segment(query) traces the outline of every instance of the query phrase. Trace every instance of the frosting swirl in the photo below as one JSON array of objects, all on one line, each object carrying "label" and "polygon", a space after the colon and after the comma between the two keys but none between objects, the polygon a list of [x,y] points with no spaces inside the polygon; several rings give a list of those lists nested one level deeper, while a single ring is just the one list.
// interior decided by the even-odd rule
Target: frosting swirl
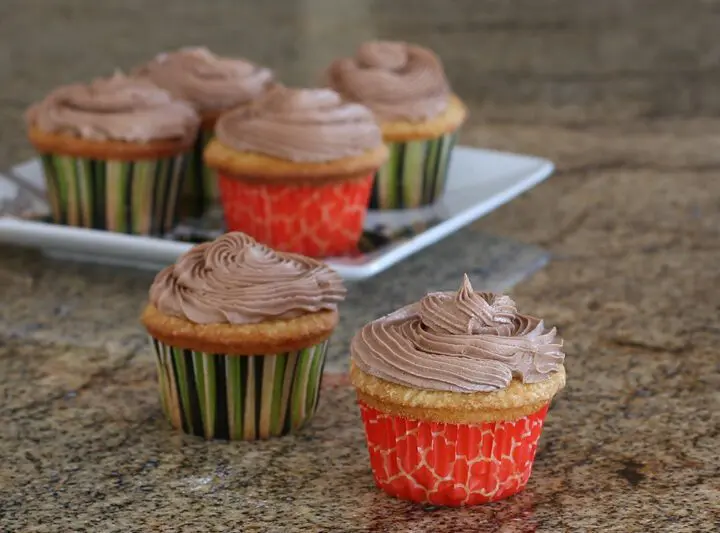
[{"label": "frosting swirl", "polygon": [[221,143],[236,150],[256,152],[282,159],[299,162],[322,162],[358,155],[382,145],[381,132],[371,112],[362,105],[343,102],[337,93],[328,89],[292,89],[278,86],[248,107],[240,108],[221,116],[216,126],[216,136]]},{"label": "frosting swirl", "polygon": [[515,377],[526,383],[534,383],[542,381],[561,368],[564,360],[563,342],[554,329],[546,329],[542,320],[518,313],[514,301],[505,295],[473,291],[466,274],[459,292],[437,292],[426,295],[422,300],[368,324],[354,338],[351,345],[353,361],[360,370],[391,382],[416,388],[467,393],[505,389]]},{"label": "frosting swirl", "polygon": [[262,95],[274,81],[272,71],[245,60],[220,57],[203,47],[184,48],[172,53],[161,54],[151,61],[135,70],[132,75],[148,79],[157,85],[169,91],[177,97],[189,101],[201,112],[223,110],[246,104]]},{"label": "frosting swirl", "polygon": [[184,101],[174,99],[171,94],[148,81],[134,79],[117,72],[113,77],[97,79],[88,84],[77,84],[60,87],[49,94],[45,99],[29,108],[25,116],[28,125],[50,133],[69,133],[81,138],[100,141],[113,140],[132,142],[146,142],[154,140],[181,139],[195,138],[200,119],[193,108]]},{"label": "frosting swirl", "polygon": [[361,102],[366,105],[382,120],[398,120],[421,121],[430,119],[442,113],[448,106],[450,91],[441,62],[433,52],[425,48],[400,42],[382,41],[372,41],[361,45],[353,58],[342,58],[333,62],[328,69],[326,75],[330,86],[349,100]]},{"label": "frosting swirl", "polygon": [[184,318],[196,324],[251,324],[270,319],[286,319],[324,310],[336,310],[338,303],[344,299],[346,291],[339,275],[323,263],[300,255],[276,252],[240,232],[233,232],[223,235],[214,241],[197,245],[181,257],[176,264],[166,268],[157,275],[150,289],[150,302],[163,314]]}]

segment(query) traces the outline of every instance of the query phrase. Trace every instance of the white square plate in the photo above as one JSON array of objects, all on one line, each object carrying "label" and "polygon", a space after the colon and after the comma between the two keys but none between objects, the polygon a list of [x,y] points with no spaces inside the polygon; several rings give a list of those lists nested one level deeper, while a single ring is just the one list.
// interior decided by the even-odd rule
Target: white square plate
[{"label": "white square plate", "polygon": [[[428,246],[438,241],[516,197],[545,179],[552,173],[554,166],[550,161],[536,157],[459,146],[454,150],[450,165],[446,193],[440,201],[430,208],[392,212],[369,212],[365,224],[366,230],[375,230],[380,226],[394,235],[409,226],[419,226],[423,229],[405,232],[408,236],[396,239],[370,252],[352,257],[338,257],[325,260],[346,279],[365,279],[377,274]],[[102,263],[153,269],[157,270],[173,262],[191,247],[190,243],[161,238],[143,237],[53,224],[8,216],[0,217],[0,242],[35,247],[52,256]],[[43,170],[37,159],[14,167],[11,172],[13,176],[35,190],[44,190]],[[0,206],[18,196],[19,188],[17,184],[0,174]],[[31,201],[31,210],[43,209]]]}]

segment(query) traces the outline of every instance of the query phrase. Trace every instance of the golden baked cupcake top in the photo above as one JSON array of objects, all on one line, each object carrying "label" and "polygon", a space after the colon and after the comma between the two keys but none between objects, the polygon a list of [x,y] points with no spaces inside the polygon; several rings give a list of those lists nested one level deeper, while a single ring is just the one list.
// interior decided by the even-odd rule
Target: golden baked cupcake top
[{"label": "golden baked cupcake top", "polygon": [[61,87],[53,91],[41,101],[31,106],[26,113],[26,121],[33,137],[33,130],[37,135],[52,134],[92,141],[118,141],[134,143],[145,143],[162,140],[175,140],[192,143],[196,135],[200,119],[195,110],[186,102],[176,99],[168,92],[147,81],[128,77],[118,72],[110,77],[97,79],[88,84],[75,84]]},{"label": "golden baked cupcake top", "polygon": [[514,300],[504,295],[474,291],[466,275],[458,292],[437,292],[426,295],[420,302],[410,305],[366,325],[353,339],[351,347],[353,365],[364,373],[388,382],[416,389],[457,393],[493,392],[507,389],[513,381],[525,384],[534,384],[549,381],[556,372],[563,374],[552,387],[556,390],[564,383],[564,363],[563,342],[555,328],[547,329],[541,319],[518,313]]},{"label": "golden baked cupcake top", "polygon": [[326,73],[328,84],[345,98],[366,105],[383,121],[401,121],[420,122],[430,120],[444,113],[449,105],[451,93],[440,59],[431,51],[422,47],[402,42],[374,41],[361,44],[354,57],[338,59],[331,64]]},{"label": "golden baked cupcake top", "polygon": [[174,52],[160,54],[151,61],[135,69],[132,75],[147,79],[194,105],[199,112],[204,113],[228,109],[247,104],[262,95],[273,84],[274,76],[272,71],[243,59],[229,58],[216,55],[205,47],[187,47]]},{"label": "golden baked cupcake top", "polygon": [[178,259],[177,263],[166,268],[157,275],[150,289],[150,300],[140,319],[153,337],[169,345],[209,353],[244,354],[272,354],[301,349],[317,344],[330,336],[338,320],[338,304],[344,299],[346,291],[339,275],[323,263],[300,255],[276,252],[239,231],[223,235],[214,241],[197,245]]},{"label": "golden baked cupcake top", "polygon": [[337,93],[328,89],[294,89],[277,86],[250,106],[237,109],[221,116],[216,125],[216,137],[218,142],[236,151],[256,153],[287,161],[298,162],[328,162],[361,155],[382,146],[382,134],[370,110],[359,104],[343,102]]}]

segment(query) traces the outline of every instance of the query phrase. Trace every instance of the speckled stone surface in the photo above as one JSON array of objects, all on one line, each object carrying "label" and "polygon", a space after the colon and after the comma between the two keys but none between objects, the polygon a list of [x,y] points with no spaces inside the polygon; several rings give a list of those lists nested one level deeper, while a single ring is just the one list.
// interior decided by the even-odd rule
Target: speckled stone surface
[{"label": "speckled stone surface", "polygon": [[[245,54],[275,67],[289,83],[311,83],[332,55],[351,51],[359,40],[376,36],[413,40],[432,46],[443,56],[452,83],[471,108],[472,118],[461,136],[465,144],[538,154],[555,160],[559,171],[550,180],[467,229],[378,278],[353,286],[336,341],[321,407],[313,423],[299,435],[270,442],[247,444],[209,443],[171,433],[162,418],[154,384],[154,366],[136,321],[150,274],[58,263],[6,246],[0,254],[0,530],[35,532],[235,531],[592,532],[707,532],[720,530],[720,358],[718,354],[720,263],[720,2],[659,0],[555,1],[421,1],[301,0],[258,3],[120,0],[48,2],[37,0],[2,0],[0,10],[0,165],[8,165],[32,154],[20,133],[22,108],[55,85],[127,67],[159,51],[181,45],[205,43],[219,51]],[[569,384],[551,409],[528,490],[504,502],[467,510],[424,509],[387,498],[374,490],[353,395],[341,375],[348,361],[344,345],[355,327],[369,318],[419,297],[426,289],[453,288],[464,270],[491,288],[501,273],[534,252],[486,235],[506,237],[552,250],[553,262],[512,291],[523,309],[559,326],[567,341]]]}]

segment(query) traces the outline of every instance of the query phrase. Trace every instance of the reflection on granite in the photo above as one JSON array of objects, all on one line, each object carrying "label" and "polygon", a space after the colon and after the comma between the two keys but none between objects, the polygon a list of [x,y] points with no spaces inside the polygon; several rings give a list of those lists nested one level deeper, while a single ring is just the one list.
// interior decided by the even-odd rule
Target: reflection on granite
[{"label": "reflection on granite", "polygon": [[[162,419],[154,385],[154,366],[135,321],[150,275],[56,263],[15,249],[0,248],[0,453],[0,531],[263,531],[692,532],[717,531],[720,527],[720,362],[718,355],[720,185],[719,116],[720,2],[609,0],[601,2],[461,1],[288,0],[263,3],[117,0],[49,3],[36,0],[3,0],[0,6],[0,31],[8,44],[0,54],[0,164],[9,165],[32,153],[19,133],[22,109],[52,86],[138,63],[159,50],[202,42],[221,52],[241,53],[275,67],[288,83],[310,83],[331,56],[350,52],[361,39],[377,36],[416,40],[436,48],[445,61],[451,82],[473,111],[461,140],[466,144],[541,155],[557,162],[557,175],[456,236],[372,280],[354,285],[334,347],[330,374],[317,419],[300,435],[266,443],[238,444],[209,443],[171,433]],[[418,297],[425,289],[451,288],[464,270],[491,285],[509,281],[492,277],[525,256],[492,234],[551,249],[555,260],[512,291],[522,308],[559,326],[567,342],[569,383],[552,408],[528,490],[504,502],[468,510],[425,509],[386,498],[373,489],[352,392],[343,381],[348,336],[363,321]]]}]

